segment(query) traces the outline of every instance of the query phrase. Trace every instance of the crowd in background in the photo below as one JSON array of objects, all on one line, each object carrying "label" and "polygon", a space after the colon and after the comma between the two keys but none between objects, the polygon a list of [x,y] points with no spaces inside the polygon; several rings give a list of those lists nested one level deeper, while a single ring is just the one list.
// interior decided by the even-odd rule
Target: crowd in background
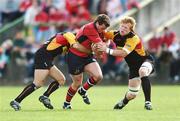
[{"label": "crowd in background", "polygon": [[169,66],[169,77],[168,81],[171,83],[175,83],[179,81],[180,79],[180,46],[180,42],[179,38],[176,37],[176,33],[169,29],[171,28],[168,27],[164,27],[164,29],[162,35],[157,35],[157,33],[154,33],[153,39],[152,37],[148,42],[148,51],[155,57],[156,63],[156,70],[159,71],[163,68],[164,69],[166,69],[162,67],[168,64]]},{"label": "crowd in background", "polygon": [[[4,78],[3,77],[7,71],[7,66],[13,57],[13,63],[17,65],[24,66],[27,74],[23,79],[25,83],[33,78],[33,62],[34,54],[39,47],[43,43],[55,34],[59,32],[70,31],[74,31],[79,28],[83,25],[93,20],[94,17],[98,14],[104,13],[108,15],[112,20],[116,18],[121,15],[128,10],[135,8],[139,9],[141,7],[138,0],[2,0],[0,7],[0,26],[2,27],[8,23],[13,21],[22,16],[24,16],[24,27],[22,30],[18,30],[14,36],[13,41],[8,39],[3,42],[0,47],[0,78]],[[148,45],[148,49],[154,56],[156,60],[157,70],[161,68],[161,62],[170,63],[170,81],[174,83],[179,81],[180,68],[180,43],[176,37],[176,35],[166,27],[163,34],[160,36],[155,36],[149,41]],[[125,64],[122,58],[107,55],[103,60],[102,65],[103,74],[105,79],[112,79],[115,81],[120,81],[123,75],[127,74],[127,69]],[[114,48],[115,46],[112,42],[110,47]],[[59,62],[64,63],[60,56]]]}]

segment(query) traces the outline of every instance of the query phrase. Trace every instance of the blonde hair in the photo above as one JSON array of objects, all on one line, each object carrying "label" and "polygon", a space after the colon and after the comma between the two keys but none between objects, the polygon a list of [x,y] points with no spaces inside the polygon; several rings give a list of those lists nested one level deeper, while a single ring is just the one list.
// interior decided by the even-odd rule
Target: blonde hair
[{"label": "blonde hair", "polygon": [[124,24],[125,22],[125,24],[130,23],[131,25],[131,29],[130,27],[131,31],[134,31],[135,29],[136,22],[134,18],[132,17],[126,16],[124,17],[120,20],[120,24]]}]

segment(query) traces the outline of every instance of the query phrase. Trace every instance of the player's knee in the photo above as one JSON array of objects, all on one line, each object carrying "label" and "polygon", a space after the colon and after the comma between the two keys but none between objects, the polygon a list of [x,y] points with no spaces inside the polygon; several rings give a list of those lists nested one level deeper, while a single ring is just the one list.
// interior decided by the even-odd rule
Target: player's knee
[{"label": "player's knee", "polygon": [[153,69],[153,67],[151,63],[149,62],[144,62],[141,66],[139,70],[139,73],[140,77],[149,76]]},{"label": "player's knee", "polygon": [[64,85],[64,84],[66,80],[67,79],[63,76],[57,80],[60,85]]},{"label": "player's knee", "polygon": [[148,76],[148,69],[144,67],[142,67],[139,69],[139,73],[140,77]]},{"label": "player's knee", "polygon": [[100,82],[103,78],[103,76],[104,75],[101,74],[97,75],[93,77],[96,82]]},{"label": "player's knee", "polygon": [[66,80],[57,80],[58,82],[61,86],[64,85],[65,81]]}]

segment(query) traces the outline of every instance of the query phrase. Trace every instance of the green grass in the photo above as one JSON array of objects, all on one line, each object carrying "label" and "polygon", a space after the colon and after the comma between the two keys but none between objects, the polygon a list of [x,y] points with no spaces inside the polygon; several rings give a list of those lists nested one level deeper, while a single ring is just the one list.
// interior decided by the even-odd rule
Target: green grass
[{"label": "green grass", "polygon": [[23,110],[16,112],[9,106],[9,102],[14,98],[22,91],[23,87],[0,87],[0,120],[3,121],[180,121],[180,86],[152,86],[152,94],[153,106],[154,110],[150,111],[144,110],[144,100],[142,91],[140,92],[138,97],[127,105],[123,110],[119,110],[117,111],[112,109],[115,103],[123,97],[125,92],[127,88],[126,86],[107,86],[105,87],[95,87],[89,90],[89,96],[91,100],[91,105],[85,105],[79,95],[76,95],[72,101],[72,110],[63,110],[62,105],[65,98],[66,90],[67,92],[67,87],[61,88],[54,93],[51,97],[51,101],[55,108],[54,110],[49,110],[44,108],[42,104],[38,101],[38,97],[42,94],[45,88],[40,89],[35,92],[25,99],[21,104]]}]

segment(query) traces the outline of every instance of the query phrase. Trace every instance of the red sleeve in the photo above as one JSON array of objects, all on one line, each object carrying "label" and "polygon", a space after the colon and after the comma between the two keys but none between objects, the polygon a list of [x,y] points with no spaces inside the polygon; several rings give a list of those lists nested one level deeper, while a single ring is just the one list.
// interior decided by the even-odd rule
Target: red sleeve
[{"label": "red sleeve", "polygon": [[64,45],[68,45],[68,44],[67,40],[62,36],[64,35],[58,34],[56,36],[56,42],[59,44]]},{"label": "red sleeve", "polygon": [[95,29],[91,28],[86,28],[84,29],[84,33],[88,38],[88,39],[94,43],[97,43],[102,41],[102,40],[99,35],[97,31]]}]

